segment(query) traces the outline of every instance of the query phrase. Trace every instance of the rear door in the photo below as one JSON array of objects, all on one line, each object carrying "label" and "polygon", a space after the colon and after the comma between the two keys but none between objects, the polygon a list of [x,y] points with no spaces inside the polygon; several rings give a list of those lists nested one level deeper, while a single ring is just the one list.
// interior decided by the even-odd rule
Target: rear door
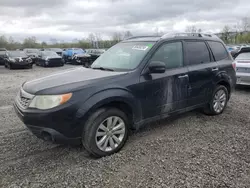
[{"label": "rear door", "polygon": [[236,81],[235,72],[235,71],[232,65],[233,65],[233,60],[232,58],[227,51],[225,47],[221,42],[217,41],[208,41],[208,44],[211,49],[213,53],[213,55],[215,59],[218,64],[219,71],[230,77],[229,82],[230,83],[234,85]]},{"label": "rear door", "polygon": [[209,49],[206,42],[202,40],[186,40],[184,44],[185,48],[185,56],[187,60],[188,72],[189,79],[188,98],[188,102],[187,107],[191,107],[203,104],[208,102],[212,93],[214,86],[214,81],[218,72],[218,66],[216,62],[215,62]]}]

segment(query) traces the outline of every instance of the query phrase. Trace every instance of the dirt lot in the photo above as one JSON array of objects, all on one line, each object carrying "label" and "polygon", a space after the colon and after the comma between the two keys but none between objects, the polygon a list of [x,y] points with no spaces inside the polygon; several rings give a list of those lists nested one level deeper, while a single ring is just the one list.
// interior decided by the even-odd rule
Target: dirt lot
[{"label": "dirt lot", "polygon": [[99,160],[90,158],[82,147],[63,146],[51,144],[38,139],[29,132],[17,117],[14,112],[12,105],[13,99],[23,81],[47,75],[60,69],[72,68],[72,66],[65,66],[61,68],[44,68],[36,67],[32,70],[8,70],[1,66],[0,71],[0,187],[116,187],[213,187],[250,187],[250,88],[240,88],[235,91],[224,114],[214,117],[209,117],[197,112],[190,112],[179,117],[152,124],[147,126],[136,133],[132,133],[127,143],[120,153]]}]

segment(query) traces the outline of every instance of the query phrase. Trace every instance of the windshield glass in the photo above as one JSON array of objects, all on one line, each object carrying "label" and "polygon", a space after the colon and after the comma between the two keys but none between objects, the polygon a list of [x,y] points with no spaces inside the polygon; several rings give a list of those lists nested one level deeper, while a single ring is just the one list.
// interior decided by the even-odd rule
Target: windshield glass
[{"label": "windshield glass", "polygon": [[27,54],[25,52],[21,51],[10,51],[9,54],[10,57],[27,57]]},{"label": "windshield glass", "polygon": [[85,53],[85,50],[81,49],[73,49],[73,51],[72,49],[73,53],[80,54]]},{"label": "windshield glass", "polygon": [[6,53],[6,51],[0,51],[0,55],[5,55]]},{"label": "windshield glass", "polygon": [[26,49],[25,51],[28,53],[37,53],[39,51],[36,49]]},{"label": "windshield glass", "polygon": [[63,50],[59,48],[52,48],[49,50],[57,52],[61,52]]},{"label": "windshield glass", "polygon": [[100,67],[107,68],[115,70],[124,70],[126,71],[134,69],[137,67],[143,58],[151,48],[153,46],[154,42],[131,42],[127,43],[120,43],[114,46],[101,55],[92,65],[91,68],[96,68]]},{"label": "windshield glass", "polygon": [[46,56],[58,56],[56,52],[52,51],[45,51],[41,53],[43,54],[41,55]]},{"label": "windshield glass", "polygon": [[238,60],[241,59],[250,59],[250,53],[242,53],[238,55],[236,59]]}]

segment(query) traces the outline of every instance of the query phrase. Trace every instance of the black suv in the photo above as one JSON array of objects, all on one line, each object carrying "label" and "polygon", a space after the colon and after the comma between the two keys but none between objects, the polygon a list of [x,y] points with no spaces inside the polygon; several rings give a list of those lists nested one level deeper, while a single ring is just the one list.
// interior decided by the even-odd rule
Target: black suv
[{"label": "black suv", "polygon": [[118,151],[123,147],[127,139],[129,129],[137,129],[143,124],[198,108],[202,108],[206,114],[214,115],[221,114],[225,108],[235,85],[236,80],[235,65],[231,56],[227,51],[222,41],[214,35],[200,34],[179,33],[177,34],[167,34],[161,37],[134,37],[121,42],[111,48],[101,56],[88,68],[83,67],[71,69],[49,76],[24,83],[16,97],[14,106],[19,117],[37,137],[59,143],[82,143],[88,152],[96,156],[106,156]]}]

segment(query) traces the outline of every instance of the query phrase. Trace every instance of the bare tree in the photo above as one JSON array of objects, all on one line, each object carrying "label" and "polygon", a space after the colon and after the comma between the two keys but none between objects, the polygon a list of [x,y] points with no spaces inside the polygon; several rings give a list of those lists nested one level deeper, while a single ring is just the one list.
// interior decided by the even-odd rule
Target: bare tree
[{"label": "bare tree", "polygon": [[95,40],[95,35],[92,33],[90,33],[88,37],[88,40],[93,48]]},{"label": "bare tree", "polygon": [[101,40],[102,42],[102,37],[100,33],[95,33],[95,38],[96,42],[95,40],[96,48],[100,48]]},{"label": "bare tree", "polygon": [[231,28],[227,25],[225,25],[222,31],[222,39],[226,42],[228,42],[229,41]]},{"label": "bare tree", "polygon": [[197,31],[197,29],[195,25],[191,25],[193,26],[187,26],[185,30],[185,32],[190,33],[196,33]]},{"label": "bare tree", "polygon": [[250,26],[250,21],[249,17],[244,17],[243,19],[242,17],[241,24],[241,31],[245,32],[249,30]]},{"label": "bare tree", "polygon": [[124,39],[126,39],[133,36],[131,32],[130,31],[126,31],[124,34]]},{"label": "bare tree", "polygon": [[113,32],[112,40],[116,42],[120,42],[122,39],[122,34],[119,32],[115,32],[114,34]]}]

